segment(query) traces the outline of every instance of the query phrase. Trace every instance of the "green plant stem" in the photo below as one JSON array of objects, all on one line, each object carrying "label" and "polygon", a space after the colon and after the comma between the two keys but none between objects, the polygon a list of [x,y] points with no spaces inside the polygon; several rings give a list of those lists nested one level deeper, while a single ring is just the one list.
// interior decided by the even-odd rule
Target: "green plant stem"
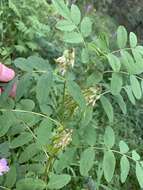
[{"label": "green plant stem", "polygon": [[[114,71],[108,70],[110,71],[106,71],[102,74],[111,73],[117,73],[126,75],[130,76],[131,74],[127,72],[123,71],[116,72]],[[136,75],[136,79],[137,78],[141,80],[143,80],[143,78]]]},{"label": "green plant stem", "polygon": [[1,112],[9,112],[7,111],[16,112],[23,113],[27,113],[40,116],[45,118],[48,119],[54,123],[58,126],[63,127],[63,125],[59,122],[44,114],[31,111],[24,110],[12,109],[0,109]]},{"label": "green plant stem", "polygon": [[[123,156],[125,156],[131,160],[135,161],[136,162],[133,158],[129,156],[118,151],[117,150],[109,149],[111,151],[115,153],[119,154]],[[102,151],[106,150],[105,147],[99,147],[91,146],[96,150],[101,150]],[[75,146],[73,147],[80,148],[84,148],[84,146]]]},{"label": "green plant stem", "polygon": [[[25,126],[29,131],[35,140],[38,140],[34,133],[33,132],[28,125],[29,124],[27,124],[23,121],[22,121]],[[42,148],[42,149],[45,154],[47,158],[48,161],[50,154],[48,154],[45,148],[40,144]]]},{"label": "green plant stem", "polygon": [[62,103],[61,110],[61,119],[63,122],[64,117],[64,113],[65,101],[65,97],[66,85],[66,81],[64,82],[63,93]]},{"label": "green plant stem", "polygon": [[51,155],[47,161],[44,174],[44,180],[46,183],[48,179],[48,175],[51,169],[52,163],[53,165],[54,157],[52,156]]}]

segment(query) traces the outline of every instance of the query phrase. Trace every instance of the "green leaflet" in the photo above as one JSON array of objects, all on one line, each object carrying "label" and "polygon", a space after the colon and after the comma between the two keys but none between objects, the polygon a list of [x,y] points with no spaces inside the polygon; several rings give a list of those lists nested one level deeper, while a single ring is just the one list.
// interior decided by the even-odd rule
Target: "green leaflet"
[{"label": "green leaflet", "polygon": [[11,188],[15,185],[16,180],[17,176],[16,169],[15,165],[11,165],[10,170],[7,174],[6,176],[5,185],[6,187]]},{"label": "green leaflet", "polygon": [[41,75],[39,79],[38,80],[36,88],[36,97],[39,103],[41,110],[42,112],[42,107],[43,107],[49,103],[49,95],[51,88],[53,84],[53,76],[51,72],[49,72],[49,73]]},{"label": "green leaflet", "polygon": [[90,171],[93,166],[95,157],[95,150],[93,148],[89,148],[85,150],[84,151],[81,155],[80,162],[80,174],[83,176],[88,176],[88,172]]},{"label": "green leaflet", "polygon": [[16,186],[16,190],[41,190],[45,189],[46,185],[45,182],[39,179],[27,178],[23,178],[25,179],[21,179],[17,182]]},{"label": "green leaflet", "polygon": [[110,54],[107,55],[108,60],[111,67],[112,67],[113,71],[118,72],[120,71],[121,63],[120,64],[120,59],[116,56],[115,55],[110,53]]},{"label": "green leaflet", "polygon": [[136,98],[136,99],[140,99],[142,95],[141,87],[139,82],[137,78],[135,77],[137,76],[131,75],[130,78],[131,87],[134,95]]},{"label": "green leaflet", "polygon": [[19,163],[23,163],[28,161],[34,157],[38,152],[39,154],[39,148],[36,143],[35,143],[28,145],[20,155],[19,159]]},{"label": "green leaflet", "polygon": [[80,107],[80,108],[84,109],[86,105],[85,99],[82,93],[80,88],[77,83],[73,82],[75,81],[68,80],[67,83],[67,89],[69,93],[75,101]]},{"label": "green leaflet", "polygon": [[63,40],[68,43],[75,43],[75,44],[79,43],[83,43],[83,38],[80,33],[76,32],[68,32],[70,33],[65,33],[63,37]]},{"label": "green leaflet", "polygon": [[134,106],[136,102],[135,103],[135,98],[132,91],[131,86],[128,86],[128,85],[124,87],[125,90],[127,94],[129,99]]},{"label": "green leaflet", "polygon": [[130,168],[130,164],[128,159],[125,155],[121,157],[120,163],[121,177],[121,182],[124,183],[125,182],[127,177],[129,173]]},{"label": "green leaflet", "polygon": [[72,4],[71,9],[71,18],[75,25],[78,25],[80,23],[81,19],[81,13],[79,8],[77,8],[79,7],[74,4]]},{"label": "green leaflet", "polygon": [[33,100],[29,99],[22,99],[19,103],[18,105],[17,103],[17,109],[25,110],[30,111],[32,111],[33,110],[35,106],[35,102]]},{"label": "green leaflet", "polygon": [[5,112],[4,114],[0,116],[0,137],[4,136],[6,134],[13,124],[15,124],[16,120],[16,119],[13,113],[9,112]]},{"label": "green leaflet", "polygon": [[127,32],[124,26],[119,26],[117,32],[117,43],[119,48],[121,49],[125,47],[127,43]]},{"label": "green leaflet", "polygon": [[121,74],[115,73],[112,74],[111,83],[111,91],[113,95],[118,95],[120,92],[122,88],[122,85],[123,83]]},{"label": "green leaflet", "polygon": [[110,182],[112,180],[114,173],[115,169],[116,161],[115,157],[112,151],[108,150],[110,151],[105,152],[103,160],[103,164],[104,176],[107,182]]},{"label": "green leaflet", "polygon": [[132,152],[132,156],[133,160],[138,161],[142,158],[140,156],[134,149]]},{"label": "green leaflet", "polygon": [[113,130],[109,125],[105,130],[104,138],[104,142],[105,146],[109,147],[107,148],[112,148],[114,146],[115,140],[115,135]]},{"label": "green leaflet", "polygon": [[49,181],[48,186],[49,189],[60,189],[65,186],[70,182],[71,178],[71,176],[66,174],[56,175],[57,174],[52,174]]},{"label": "green leaflet", "polygon": [[125,102],[122,96],[120,94],[115,96],[115,100],[116,100],[123,114],[126,114],[127,112],[127,107]]},{"label": "green leaflet", "polygon": [[70,18],[70,12],[68,8],[64,2],[63,0],[52,0],[52,2],[54,6],[60,15],[69,20]]},{"label": "green leaflet", "polygon": [[130,32],[129,37],[130,44],[131,48],[133,48],[137,46],[137,38],[135,34],[136,33]]},{"label": "green leaflet", "polygon": [[129,148],[127,144],[126,144],[122,139],[119,143],[120,152],[123,154],[127,153],[129,150]]},{"label": "green leaflet", "polygon": [[81,54],[81,59],[83,63],[88,63],[89,61],[89,55],[87,49],[83,48]]},{"label": "green leaflet", "polygon": [[17,137],[16,137],[11,141],[10,146],[11,149],[17,148],[24,145],[29,143],[33,138],[31,134],[27,132],[25,132],[21,134]]},{"label": "green leaflet", "polygon": [[92,30],[92,23],[89,17],[84,17],[82,21],[81,20],[81,24],[80,28],[81,32],[84,37],[87,37],[91,34]]},{"label": "green leaflet", "polygon": [[37,136],[37,143],[42,146],[47,145],[48,145],[49,142],[50,144],[50,138],[52,134],[52,125],[51,121],[50,121],[47,119],[43,120],[40,124],[39,127],[35,129],[35,133]]},{"label": "green leaflet", "polygon": [[136,162],[136,176],[138,180],[140,187],[143,188],[143,169],[142,165],[138,162]]},{"label": "green leaflet", "polygon": [[74,30],[76,27],[73,23],[67,20],[61,20],[57,22],[56,27],[58,29],[62,31],[69,31],[69,32]]},{"label": "green leaflet", "polygon": [[113,122],[114,114],[112,105],[108,99],[104,96],[103,95],[100,99],[102,105],[104,110],[106,113],[110,122]]}]

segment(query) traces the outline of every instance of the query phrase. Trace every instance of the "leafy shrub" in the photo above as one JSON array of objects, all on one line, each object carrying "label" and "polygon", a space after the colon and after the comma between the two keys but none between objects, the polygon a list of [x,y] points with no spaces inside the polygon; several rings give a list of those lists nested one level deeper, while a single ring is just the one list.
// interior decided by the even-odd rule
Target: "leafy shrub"
[{"label": "leafy shrub", "polygon": [[[93,37],[92,22],[88,15],[82,18],[79,8],[74,4],[69,9],[62,0],[53,0],[53,5],[60,16],[56,23],[57,34],[65,44],[66,49],[60,57],[55,60],[55,68],[49,64],[48,60],[35,55],[27,58],[20,57],[16,58],[13,62],[20,75],[17,90],[17,95],[15,100],[8,98],[7,93],[3,93],[1,97],[0,136],[0,156],[8,159],[10,166],[10,170],[7,174],[0,177],[1,188],[21,190],[64,189],[87,189],[91,190],[98,189],[126,189],[130,188],[135,189],[143,188],[143,168],[142,153],[138,148],[139,139],[131,138],[135,136],[134,131],[128,128],[134,126],[132,119],[129,119],[129,104],[133,106],[142,99],[143,80],[141,77],[143,70],[143,47],[138,45],[136,35],[132,32],[128,35],[126,30],[122,25],[117,29],[116,38],[114,36],[115,45],[110,44],[110,40],[108,36],[100,37]],[[17,77],[5,87],[5,92],[9,91],[13,83],[17,81]]]},{"label": "leafy shrub", "polygon": [[[1,0],[0,13],[0,19],[1,17],[0,25],[0,29],[1,33],[0,37],[1,41],[0,50],[0,54],[3,59],[12,58],[10,57],[15,58],[16,51],[17,53],[28,55],[30,50],[30,52],[35,51],[39,49],[38,45],[36,42],[36,38],[44,37],[48,35],[50,28],[48,24],[48,12],[50,11],[50,7],[49,6],[45,0],[40,1],[38,0],[35,1],[31,0],[27,1],[27,0],[22,1],[20,0],[19,1],[15,0],[7,0],[5,1]],[[9,61],[8,59],[7,62]]]}]

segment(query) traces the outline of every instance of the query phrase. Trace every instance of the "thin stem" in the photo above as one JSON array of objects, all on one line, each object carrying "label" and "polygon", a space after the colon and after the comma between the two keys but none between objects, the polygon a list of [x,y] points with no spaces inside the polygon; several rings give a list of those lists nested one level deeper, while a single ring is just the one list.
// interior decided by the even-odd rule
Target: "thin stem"
[{"label": "thin stem", "polygon": [[98,95],[101,96],[102,96],[111,92],[110,90],[104,92],[100,94]]},{"label": "thin stem", "polygon": [[23,113],[27,113],[40,116],[45,118],[48,119],[54,123],[58,126],[58,124],[61,128],[62,127],[64,126],[59,122],[44,114],[31,111],[24,110],[12,109],[11,110],[5,109],[0,109],[1,112],[9,112],[7,111],[16,112]]},{"label": "thin stem", "polygon": [[[125,156],[130,159],[136,162],[133,158],[127,155],[120,152],[116,150],[111,149],[109,150],[115,153],[119,154],[123,156]],[[105,149],[105,147],[100,147],[90,146],[93,147],[95,150],[99,150],[104,151]],[[84,148],[84,146],[75,146],[73,147],[80,148]]]},{"label": "thin stem", "polygon": [[135,48],[122,48],[124,49],[120,49],[110,52],[113,54],[120,52],[122,50],[131,50]]},{"label": "thin stem", "polygon": [[[23,121],[22,121],[25,126],[29,131],[32,135],[35,140],[37,141],[38,139],[37,138],[33,132],[28,125],[29,124],[27,124]],[[40,144],[42,148],[42,149],[45,154],[47,158],[48,161],[50,155],[49,153],[49,156],[45,148]]]},{"label": "thin stem", "polygon": [[[117,72],[109,70],[107,71],[106,71],[102,74],[111,73],[116,73],[128,75],[128,76],[132,74],[129,73],[124,71],[121,71]],[[136,79],[137,78],[141,80],[143,80],[143,78],[136,75]]]}]

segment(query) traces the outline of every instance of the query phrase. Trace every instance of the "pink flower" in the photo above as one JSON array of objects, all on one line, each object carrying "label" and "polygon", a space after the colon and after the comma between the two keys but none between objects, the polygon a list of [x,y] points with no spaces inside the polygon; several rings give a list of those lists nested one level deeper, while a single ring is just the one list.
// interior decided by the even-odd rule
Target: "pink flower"
[{"label": "pink flower", "polygon": [[5,173],[9,171],[9,167],[7,163],[6,159],[2,158],[1,160],[0,158],[0,176],[1,176]]}]

